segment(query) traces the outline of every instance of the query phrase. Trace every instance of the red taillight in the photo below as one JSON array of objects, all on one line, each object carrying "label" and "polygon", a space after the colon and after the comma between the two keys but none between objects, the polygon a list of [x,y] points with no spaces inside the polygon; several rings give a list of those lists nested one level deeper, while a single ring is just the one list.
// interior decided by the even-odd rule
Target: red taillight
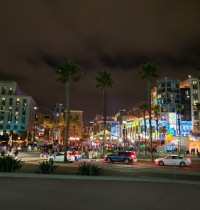
[{"label": "red taillight", "polygon": [[190,158],[186,158],[187,161],[191,162],[191,159]]},{"label": "red taillight", "polygon": [[75,156],[78,156],[78,154],[75,154]]},{"label": "red taillight", "polygon": [[133,155],[132,154],[132,158],[135,158],[137,156]]}]

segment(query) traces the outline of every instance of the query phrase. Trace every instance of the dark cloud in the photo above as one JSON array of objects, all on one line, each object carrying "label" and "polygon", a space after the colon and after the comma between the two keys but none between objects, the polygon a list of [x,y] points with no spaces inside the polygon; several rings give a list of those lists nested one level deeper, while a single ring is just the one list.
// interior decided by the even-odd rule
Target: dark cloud
[{"label": "dark cloud", "polygon": [[83,109],[85,122],[93,118],[96,113],[102,113],[102,100],[101,91],[95,88],[95,78],[100,70],[106,69],[111,72],[114,82],[113,88],[108,91],[108,113],[113,114],[120,108],[131,107],[139,101],[146,99],[146,83],[140,80],[138,73],[141,64],[151,60],[159,66],[159,75],[185,79],[189,73],[197,77],[196,67],[200,65],[200,23],[200,0],[176,0],[172,1],[166,0],[138,0],[95,0],[66,0],[55,1],[51,0],[30,1],[23,0],[19,1],[9,0],[1,3],[0,14],[0,64],[1,78],[7,80],[15,80],[23,91],[32,96],[40,106],[51,108],[56,103],[65,103],[65,89],[63,85],[56,82],[56,70],[58,65],[65,60],[69,59],[77,64],[83,74],[79,83],[72,83],[72,109]]}]

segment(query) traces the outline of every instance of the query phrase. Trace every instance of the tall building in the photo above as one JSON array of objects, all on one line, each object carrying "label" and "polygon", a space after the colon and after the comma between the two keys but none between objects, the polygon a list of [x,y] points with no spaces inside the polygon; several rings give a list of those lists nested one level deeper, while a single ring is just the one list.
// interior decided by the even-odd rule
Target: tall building
[{"label": "tall building", "polygon": [[[198,130],[200,130],[200,124],[199,113],[196,109],[195,105],[200,102],[200,95],[199,97],[200,92],[199,79],[197,78],[192,78],[190,77],[186,80],[181,82],[180,85],[181,90],[185,93],[185,96],[182,97],[182,101],[184,106],[184,110],[186,114],[187,113],[185,117],[186,117],[192,121],[192,129],[193,131]],[[189,116],[190,114],[190,118]]]},{"label": "tall building", "polygon": [[161,120],[168,121],[169,121],[169,113],[174,112],[175,112],[175,106],[181,102],[180,95],[180,81],[172,78],[165,77],[157,81],[157,97],[158,103],[160,106],[160,112]]},{"label": "tall building", "polygon": [[25,94],[18,86],[16,82],[12,81],[0,81],[0,98],[1,102],[0,109],[0,134],[2,135],[6,133],[9,135],[14,134],[21,134],[22,132],[26,132],[28,137],[28,133],[33,133],[34,129],[35,113],[34,108],[36,104],[32,97],[30,96],[25,95]]}]

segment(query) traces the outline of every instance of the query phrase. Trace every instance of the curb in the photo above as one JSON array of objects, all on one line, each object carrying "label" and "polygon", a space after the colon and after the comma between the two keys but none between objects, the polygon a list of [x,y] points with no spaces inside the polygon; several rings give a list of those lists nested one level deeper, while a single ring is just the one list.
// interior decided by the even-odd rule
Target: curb
[{"label": "curb", "polygon": [[77,180],[88,180],[95,181],[93,180],[100,181],[120,181],[144,182],[148,182],[165,183],[169,183],[184,184],[199,185],[200,187],[200,181],[193,181],[175,180],[166,179],[144,178],[137,178],[131,177],[133,178],[127,177],[121,177],[103,176],[92,176],[74,175],[58,175],[50,174],[52,175],[44,174],[32,174],[22,173],[24,174],[16,173],[0,173],[0,177],[13,178],[26,178],[53,179],[58,179]]}]

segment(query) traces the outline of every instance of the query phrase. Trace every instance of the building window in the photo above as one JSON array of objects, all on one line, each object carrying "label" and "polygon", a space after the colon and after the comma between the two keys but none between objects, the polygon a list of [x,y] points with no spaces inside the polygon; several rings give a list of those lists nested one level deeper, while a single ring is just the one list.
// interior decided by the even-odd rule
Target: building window
[{"label": "building window", "polygon": [[6,95],[5,94],[6,90],[6,87],[2,87],[2,94]]},{"label": "building window", "polygon": [[8,116],[8,122],[9,124],[12,120],[12,113],[9,113]]},{"label": "building window", "polygon": [[10,129],[10,127],[12,126],[8,125],[7,124],[6,129]]},{"label": "building window", "polygon": [[167,87],[171,87],[171,83],[169,82],[167,82]]},{"label": "building window", "polygon": [[15,110],[17,113],[19,111],[19,107],[16,107]]},{"label": "building window", "polygon": [[22,115],[26,115],[26,108],[24,106],[22,110]]},{"label": "building window", "polygon": [[22,123],[25,123],[25,117],[23,115],[22,119]]},{"label": "building window", "polygon": [[18,125],[17,127],[15,124],[14,129],[18,129]]},{"label": "building window", "polygon": [[27,104],[27,99],[23,99],[23,106],[26,106]]},{"label": "building window", "polygon": [[2,98],[2,105],[5,105],[6,101],[6,99],[4,98]]},{"label": "building window", "polygon": [[195,79],[194,81],[192,81],[193,90],[194,89],[198,89],[197,82]]},{"label": "building window", "polygon": [[198,100],[198,93],[195,89],[195,91],[193,91],[193,98],[194,100]]},{"label": "building window", "polygon": [[13,98],[9,98],[9,105],[12,105],[13,103]]},{"label": "building window", "polygon": [[16,106],[19,106],[20,102],[20,99],[18,97],[16,100]]},{"label": "building window", "polygon": [[12,89],[13,91],[12,87],[9,87],[9,93],[7,94],[12,95]]}]

